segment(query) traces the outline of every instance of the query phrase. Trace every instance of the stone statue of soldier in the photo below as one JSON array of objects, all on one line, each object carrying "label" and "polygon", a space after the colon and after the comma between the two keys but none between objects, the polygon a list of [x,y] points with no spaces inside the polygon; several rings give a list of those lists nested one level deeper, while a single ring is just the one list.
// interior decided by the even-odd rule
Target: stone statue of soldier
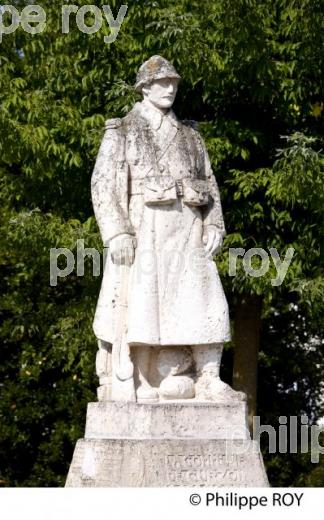
[{"label": "stone statue of soldier", "polygon": [[[92,178],[92,198],[96,217],[107,253],[102,284],[94,321],[94,331],[99,343],[96,366],[100,384],[98,391],[99,400],[130,400],[149,403],[167,400],[224,401],[245,399],[244,394],[234,391],[220,379],[219,374],[223,345],[230,337],[228,306],[213,257],[220,250],[225,230],[219,192],[204,143],[193,122],[178,120],[171,108],[176,95],[180,76],[167,60],[159,56],[153,56],[142,65],[138,71],[135,88],[143,97],[124,118],[108,120]],[[122,390],[131,384],[133,392]]]},{"label": "stone statue of soldier", "polygon": [[143,97],[124,118],[108,120],[92,178],[92,195],[94,208],[104,245],[104,273],[94,321],[94,330],[99,344],[96,365],[99,380],[98,403],[88,403],[85,436],[77,442],[66,483],[66,487],[85,487],[238,486],[242,487],[269,486],[257,441],[252,441],[248,430],[246,396],[221,381],[219,373],[223,344],[230,339],[228,308],[213,256],[221,247],[225,231],[219,193],[204,143],[193,122],[178,120],[171,108],[175,98],[180,77],[174,67],[161,56],[153,56],[139,68],[135,88]]}]

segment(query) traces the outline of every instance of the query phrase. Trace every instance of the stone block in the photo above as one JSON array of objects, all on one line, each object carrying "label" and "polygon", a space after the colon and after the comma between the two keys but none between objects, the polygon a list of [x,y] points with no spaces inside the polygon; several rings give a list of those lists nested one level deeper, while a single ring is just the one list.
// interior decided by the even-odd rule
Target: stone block
[{"label": "stone block", "polygon": [[224,403],[198,403],[191,401],[181,402],[177,401],[173,402],[146,404],[127,402],[118,402],[108,401],[88,404],[85,439],[117,439],[122,438],[145,439],[177,439],[188,438],[211,439],[249,439],[250,437],[247,425],[247,407],[246,402]]},{"label": "stone block", "polygon": [[127,487],[224,486],[246,487],[267,486],[268,483],[258,443],[251,440],[247,426],[246,402],[220,403],[199,403],[185,401],[150,404],[111,402],[90,403],[88,407],[85,437],[77,442],[66,484],[67,487]]},{"label": "stone block", "polygon": [[121,439],[117,440],[109,439],[83,439],[77,443],[66,485],[68,487],[175,487],[179,486],[188,487],[264,487],[268,484],[258,443],[250,440],[205,440],[181,439],[147,440]]}]

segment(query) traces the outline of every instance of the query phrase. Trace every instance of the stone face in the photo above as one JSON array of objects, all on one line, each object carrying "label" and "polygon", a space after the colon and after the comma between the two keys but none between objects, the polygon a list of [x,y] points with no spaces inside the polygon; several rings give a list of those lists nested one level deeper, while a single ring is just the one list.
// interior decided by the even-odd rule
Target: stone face
[{"label": "stone face", "polygon": [[117,440],[85,439],[78,441],[66,485],[68,487],[173,487],[177,486],[258,487],[266,487],[268,483],[258,445],[255,441],[247,440],[178,440],[173,439],[163,440],[143,440],[123,439]]}]

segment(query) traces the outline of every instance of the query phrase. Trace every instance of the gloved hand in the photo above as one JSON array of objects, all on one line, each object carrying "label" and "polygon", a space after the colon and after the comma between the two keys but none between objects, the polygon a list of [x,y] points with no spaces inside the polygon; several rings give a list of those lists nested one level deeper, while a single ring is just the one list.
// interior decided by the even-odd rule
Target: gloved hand
[{"label": "gloved hand", "polygon": [[112,260],[114,264],[119,265],[130,265],[134,262],[136,243],[136,238],[132,235],[124,233],[116,236],[109,241],[109,248]]},{"label": "gloved hand", "polygon": [[208,225],[204,228],[203,237],[203,242],[205,249],[207,253],[213,256],[220,251],[223,243],[223,238],[222,234],[219,230],[215,225]]}]

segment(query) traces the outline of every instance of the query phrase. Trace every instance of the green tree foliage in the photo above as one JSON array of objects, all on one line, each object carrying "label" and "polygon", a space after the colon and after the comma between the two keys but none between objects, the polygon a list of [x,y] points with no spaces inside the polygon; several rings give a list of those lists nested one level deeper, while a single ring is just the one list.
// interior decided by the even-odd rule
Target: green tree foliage
[{"label": "green tree foliage", "polygon": [[[324,412],[319,400],[324,369],[321,338],[317,335],[323,299],[323,282],[320,259],[321,225],[320,215],[323,199],[323,27],[321,0],[263,0],[225,0],[211,1],[129,0],[127,13],[115,43],[105,44],[102,38],[110,32],[106,23],[96,34],[88,35],[79,31],[71,14],[70,34],[61,33],[61,2],[39,1],[47,14],[46,31],[33,37],[20,29],[4,37],[0,47],[0,178],[1,185],[0,316],[1,320],[0,383],[0,476],[2,485],[63,486],[76,439],[82,436],[87,402],[95,399],[96,378],[94,371],[96,344],[91,324],[101,280],[92,276],[91,261],[86,259],[85,277],[70,276],[59,280],[56,288],[49,285],[49,248],[67,247],[76,252],[76,239],[84,239],[86,247],[102,249],[91,205],[89,185],[105,119],[124,115],[138,98],[132,88],[139,65],[152,54],[161,54],[173,62],[183,77],[175,107],[179,117],[199,120],[221,189],[228,234],[223,252],[217,261],[232,309],[243,295],[257,295],[262,303],[262,318],[259,381],[259,408],[263,423],[277,424],[279,415],[307,414],[312,423]],[[276,247],[282,259],[289,246],[296,250],[282,286],[273,287],[274,267],[262,278],[247,277],[240,260],[236,277],[228,277],[228,247]],[[312,466],[308,455],[266,456],[271,480],[274,485],[323,485],[323,465]],[[224,372],[229,378],[232,350],[228,350]],[[109,3],[116,18],[120,3],[114,0]],[[19,10],[29,2],[14,2]],[[98,8],[108,2],[95,1]],[[79,7],[89,2],[77,1]]]}]

